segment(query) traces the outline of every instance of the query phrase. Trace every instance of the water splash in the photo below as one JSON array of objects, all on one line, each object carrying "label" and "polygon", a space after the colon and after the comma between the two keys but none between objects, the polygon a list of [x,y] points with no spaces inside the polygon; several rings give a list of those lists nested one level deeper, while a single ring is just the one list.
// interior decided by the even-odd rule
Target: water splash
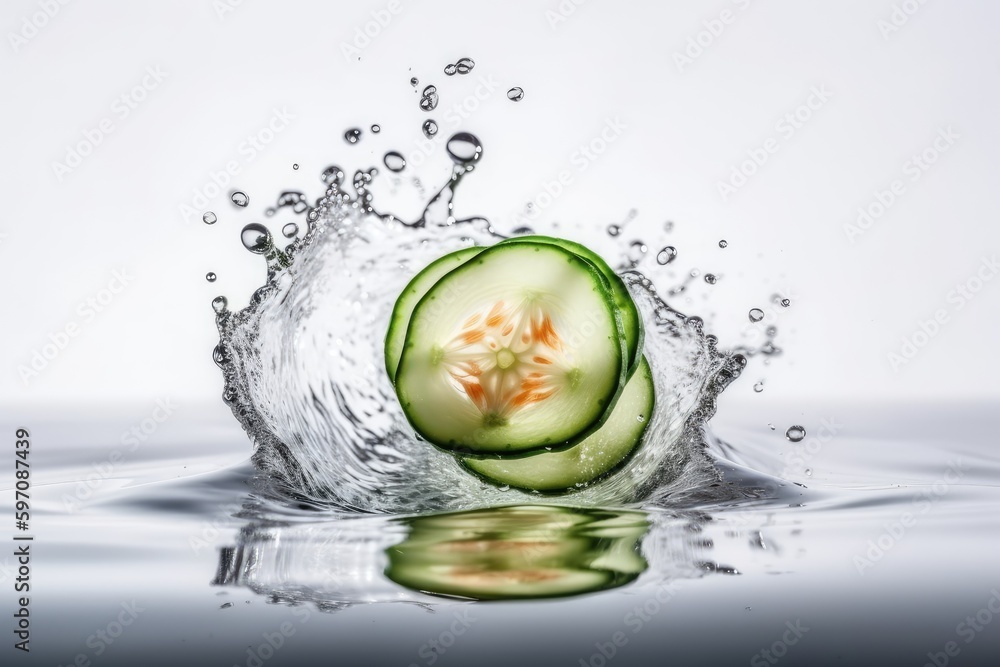
[{"label": "water splash", "polygon": [[[489,245],[502,238],[484,217],[456,218],[453,207],[456,190],[482,157],[483,145],[473,134],[459,133],[448,139],[447,150],[455,164],[451,176],[413,223],[377,210],[370,190],[375,170],[356,171],[348,191],[341,168],[332,165],[321,175],[327,192],[306,215],[307,229],[283,252],[276,248],[267,229],[255,222],[245,227],[241,237],[246,248],[267,258],[269,281],[254,293],[248,307],[234,314],[221,296],[213,303],[220,332],[219,354],[215,356],[225,376],[224,398],[255,444],[254,463],[297,497],[341,509],[369,512],[425,512],[538,502],[539,494],[493,486],[463,471],[453,457],[416,438],[404,417],[383,368],[383,341],[394,300],[413,274],[441,255],[471,245]],[[714,413],[716,396],[744,369],[745,356],[718,351],[715,338],[704,334],[701,318],[684,316],[662,300],[649,279],[635,269],[621,272],[646,324],[645,353],[654,371],[657,401],[642,447],[616,475],[565,494],[566,501],[580,507],[680,501],[703,496],[718,474],[705,453],[705,422]]]}]

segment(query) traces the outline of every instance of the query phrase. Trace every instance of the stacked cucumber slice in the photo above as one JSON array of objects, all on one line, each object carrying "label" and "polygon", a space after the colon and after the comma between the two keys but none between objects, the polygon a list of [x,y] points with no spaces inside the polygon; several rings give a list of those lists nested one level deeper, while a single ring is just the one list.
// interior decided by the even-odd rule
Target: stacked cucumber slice
[{"label": "stacked cucumber slice", "polygon": [[622,280],[597,254],[575,242],[541,236],[527,236],[506,240],[488,248],[467,248],[439,258],[413,278],[394,305],[385,344],[386,369],[410,425],[427,441],[458,456],[467,469],[494,483],[543,492],[558,492],[586,485],[616,469],[640,444],[655,402],[651,369],[642,354],[643,330],[639,313]]}]

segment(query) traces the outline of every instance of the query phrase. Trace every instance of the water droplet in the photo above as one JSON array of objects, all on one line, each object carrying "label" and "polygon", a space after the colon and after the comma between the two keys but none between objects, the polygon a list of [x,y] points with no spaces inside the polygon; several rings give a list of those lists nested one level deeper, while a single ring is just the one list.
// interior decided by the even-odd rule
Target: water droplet
[{"label": "water droplet", "polygon": [[720,248],[724,248],[728,247],[728,242],[724,239],[719,241],[719,244],[718,244]]},{"label": "water droplet", "polygon": [[203,222],[206,224],[211,225],[217,222],[217,215],[210,211],[203,214]]},{"label": "water droplet", "polygon": [[772,326],[771,326],[766,329],[765,333],[769,338],[773,338],[777,333],[777,331],[776,327]]},{"label": "water droplet", "polygon": [[438,127],[437,123],[433,120],[428,120],[423,123],[422,128],[424,134],[428,139],[436,135],[438,131]]},{"label": "water droplet", "polygon": [[805,471],[806,476],[812,476],[813,472],[811,468],[806,468]]},{"label": "water droplet", "polygon": [[439,98],[436,87],[432,85],[429,85],[424,88],[419,104],[420,108],[425,111],[430,111],[436,108],[438,104]]},{"label": "water droplet", "polygon": [[668,221],[664,223],[664,231],[666,232],[670,232],[672,231],[674,226],[674,222],[672,221]]},{"label": "water droplet", "polygon": [[207,281],[211,283],[216,281],[217,277],[215,273],[213,272],[208,272],[205,277]]},{"label": "water droplet", "polygon": [[236,206],[241,207],[246,207],[249,203],[249,198],[247,194],[241,191],[236,191],[231,194],[231,200]]},{"label": "water droplet", "polygon": [[788,440],[792,442],[800,442],[806,435],[806,430],[801,425],[793,425],[786,430],[785,435]]},{"label": "water droplet", "polygon": [[633,240],[630,245],[630,249],[634,252],[640,254],[645,254],[648,250],[647,245],[640,240]]},{"label": "water droplet", "polygon": [[230,608],[234,606],[234,602],[225,602],[227,603],[223,603],[220,607],[220,609],[225,609]]},{"label": "water droplet", "polygon": [[355,144],[361,139],[362,131],[358,128],[351,128],[345,132],[344,137],[346,142],[350,144]]},{"label": "water droplet", "polygon": [[640,414],[640,415],[637,416],[637,421],[640,422],[640,423],[645,421],[645,416]]},{"label": "water droplet", "polygon": [[258,223],[250,223],[244,227],[241,233],[241,240],[246,249],[256,254],[264,254],[270,250],[272,246],[272,242],[270,232],[262,225]]},{"label": "water droplet", "polygon": [[331,165],[326,168],[322,173],[321,180],[328,185],[341,184],[344,178],[344,171],[339,166]]},{"label": "water droplet", "polygon": [[704,281],[709,284],[717,284],[718,278],[714,274],[708,273],[704,275]]},{"label": "water droplet", "polygon": [[456,62],[455,66],[457,73],[462,75],[467,74],[473,70],[475,63],[471,58],[463,57]]},{"label": "water droplet", "polygon": [[400,172],[405,168],[406,164],[404,156],[398,152],[394,151],[389,151],[384,156],[383,161],[387,169],[388,169],[392,172]]},{"label": "water droplet", "polygon": [[447,64],[443,70],[445,74],[449,76],[453,76],[457,72],[457,68],[455,64]]},{"label": "water droplet", "polygon": [[616,237],[620,235],[622,230],[620,226],[616,224],[610,224],[607,229],[607,233],[612,237]]},{"label": "water droplet", "polygon": [[750,606],[746,606],[745,609],[747,611],[751,611],[752,608]]},{"label": "water droplet", "polygon": [[667,265],[675,259],[677,255],[677,251],[675,247],[671,246],[665,246],[657,255],[657,262],[661,265]]},{"label": "water droplet", "polygon": [[782,298],[784,299],[781,299],[780,304],[782,307],[789,307],[790,305],[790,300],[786,298]]},{"label": "water droplet", "polygon": [[419,80],[415,77],[411,77],[410,82],[411,86],[416,87],[418,86],[419,82]]},{"label": "water droplet", "polygon": [[758,308],[754,308],[749,311],[748,315],[750,322],[755,323],[760,322],[764,316],[764,312]]},{"label": "water droplet", "polygon": [[212,307],[214,311],[218,314],[223,313],[227,309],[228,303],[227,298],[223,296],[219,296],[212,300]]},{"label": "water droplet", "polygon": [[764,387],[764,382],[765,381],[761,380],[759,381],[753,385],[753,389],[755,393],[760,393],[763,391]]},{"label": "water droplet", "polygon": [[460,132],[452,136],[448,141],[446,145],[447,152],[455,163],[461,165],[469,165],[476,162],[480,159],[483,149],[480,141],[476,136],[465,132]]},{"label": "water droplet", "polygon": [[505,484],[505,485],[500,486],[497,488],[501,491],[508,491],[510,488],[510,486]]},{"label": "water droplet", "polygon": [[380,125],[376,124],[372,124],[370,128],[371,132],[375,134],[380,133],[381,129]]},{"label": "water droplet", "polygon": [[508,90],[507,95],[508,99],[515,102],[518,102],[522,100],[524,96],[524,92],[522,88],[518,87],[514,87]]},{"label": "water droplet", "polygon": [[297,163],[293,163],[292,167],[294,171],[299,169],[299,165]]},{"label": "water droplet", "polygon": [[289,223],[284,225],[282,229],[282,234],[287,238],[291,238],[295,237],[298,233],[298,226],[294,223]]},{"label": "water droplet", "polygon": [[773,431],[777,429],[776,428],[774,424],[770,423],[767,424],[768,428]]}]

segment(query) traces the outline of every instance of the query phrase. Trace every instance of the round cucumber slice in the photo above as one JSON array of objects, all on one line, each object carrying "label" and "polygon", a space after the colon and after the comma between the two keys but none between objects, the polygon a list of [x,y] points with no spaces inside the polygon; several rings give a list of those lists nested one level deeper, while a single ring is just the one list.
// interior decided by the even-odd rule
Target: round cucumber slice
[{"label": "round cucumber slice", "polygon": [[639,368],[628,382],[609,417],[600,428],[578,444],[561,452],[544,452],[520,458],[462,458],[461,462],[468,469],[494,483],[541,492],[555,492],[574,489],[603,477],[621,465],[639,446],[653,411],[655,400],[654,386],[648,361],[642,356]]},{"label": "round cucumber slice", "polygon": [[445,275],[482,251],[483,247],[472,247],[453,252],[434,261],[415,276],[407,285],[397,300],[391,315],[385,342],[385,364],[390,381],[394,381],[405,338],[406,332],[413,309],[430,288]]},{"label": "round cucumber slice", "polygon": [[531,235],[506,239],[502,244],[524,242],[553,244],[575,253],[594,264],[608,281],[614,297],[615,303],[621,312],[628,356],[628,378],[637,369],[640,361],[644,334],[642,319],[634,302],[624,282],[602,257],[585,246],[576,242],[542,235]]},{"label": "round cucumber slice", "polygon": [[599,426],[610,413],[625,383],[626,355],[620,314],[600,272],[589,261],[552,244],[517,243],[492,246],[447,274],[429,289],[413,310],[395,380],[397,395],[409,422],[422,437],[441,448],[466,454],[522,453],[545,448],[559,449],[573,445]]}]

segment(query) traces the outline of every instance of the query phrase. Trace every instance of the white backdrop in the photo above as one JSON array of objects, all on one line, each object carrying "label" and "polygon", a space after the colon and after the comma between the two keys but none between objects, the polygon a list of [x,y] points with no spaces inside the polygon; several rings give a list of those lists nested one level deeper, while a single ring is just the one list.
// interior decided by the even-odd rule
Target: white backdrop
[{"label": "white backdrop", "polygon": [[[584,241],[637,209],[623,236],[680,249],[672,268],[716,272],[718,285],[699,284],[679,309],[705,317],[726,346],[744,342],[748,310],[780,290],[794,303],[775,312],[784,356],[731,389],[732,400],[756,401],[752,380],[767,378],[764,400],[998,398],[1000,358],[991,350],[1000,316],[998,268],[998,88],[1000,4],[988,2],[730,0],[671,2],[331,2],[193,1],[152,3],[7,1],[2,22],[3,140],[0,264],[4,281],[0,401],[4,405],[113,405],[171,397],[184,403],[220,405],[221,377],[209,357],[216,338],[209,300],[220,293],[239,306],[263,279],[263,264],[240,247],[238,231],[284,188],[320,193],[319,173],[331,162],[350,169],[377,163],[389,148],[425,159],[418,171],[428,187],[437,187],[449,173],[441,139],[460,128],[475,132],[486,145],[481,165],[459,194],[458,211],[485,214],[503,228],[530,199],[544,205],[535,226],[579,224]],[[210,201],[221,220],[211,228],[201,223],[197,198],[229,162],[239,168],[233,183],[251,195],[251,210],[239,213],[221,194]],[[420,112],[410,77],[437,85],[442,101],[434,114]],[[418,152],[419,126],[430,115],[442,130],[429,156]],[[352,147],[342,140],[344,129],[375,123],[384,130]],[[477,62],[469,76],[445,77],[441,68],[465,55]],[[601,154],[581,159],[580,149],[602,134],[610,140]],[[565,190],[551,201],[540,195],[565,171]],[[666,269],[651,262],[650,273],[661,285],[672,285]],[[516,105],[504,93],[516,84],[526,96]],[[874,214],[858,225],[859,206]],[[246,138],[272,139],[255,149]],[[913,356],[893,365],[889,353]]]}]

